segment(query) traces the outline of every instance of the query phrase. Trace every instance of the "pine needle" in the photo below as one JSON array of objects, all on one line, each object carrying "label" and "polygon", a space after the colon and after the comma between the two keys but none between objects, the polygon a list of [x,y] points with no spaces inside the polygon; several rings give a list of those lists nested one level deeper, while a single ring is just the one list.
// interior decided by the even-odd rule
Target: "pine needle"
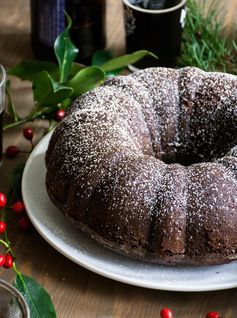
[{"label": "pine needle", "polygon": [[184,28],[181,50],[181,54],[178,60],[178,66],[193,66],[198,67],[206,71],[219,71],[237,74],[237,45],[234,41],[229,43],[222,33],[223,28],[223,24],[218,17],[223,10],[220,0],[213,0],[211,4],[208,7],[206,0],[199,4],[194,0],[187,0],[187,12],[185,30]]}]

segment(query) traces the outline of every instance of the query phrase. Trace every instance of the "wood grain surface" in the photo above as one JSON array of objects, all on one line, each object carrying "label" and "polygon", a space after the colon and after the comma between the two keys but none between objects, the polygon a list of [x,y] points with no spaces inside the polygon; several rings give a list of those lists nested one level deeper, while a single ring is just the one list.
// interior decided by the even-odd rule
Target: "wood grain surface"
[{"label": "wood grain surface", "polygon": [[[33,229],[26,233],[20,233],[17,224],[17,218],[13,213],[10,217],[10,238],[13,243],[15,253],[18,257],[17,264],[22,272],[33,277],[46,288],[52,297],[57,313],[60,318],[147,318],[158,318],[160,310],[166,306],[172,308],[175,314],[175,318],[204,318],[206,313],[211,310],[219,311],[224,318],[237,318],[237,289],[223,291],[199,293],[183,293],[158,291],[130,286],[97,275],[75,264],[57,252]],[[30,46],[30,31],[29,0],[0,0],[0,63],[9,68],[24,58],[33,58]],[[124,52],[124,37],[122,13],[122,8],[120,0],[107,0],[108,9],[107,20],[108,47],[118,54]],[[20,114],[26,114],[32,106],[32,97],[29,83],[23,83],[13,78],[13,94]],[[25,160],[26,155],[20,155],[18,159],[10,160],[4,157],[3,164],[0,169],[0,191],[8,192],[9,184],[8,175],[12,168],[19,162]],[[225,30],[230,34],[234,35],[236,17],[237,13],[237,0],[223,0],[227,13],[225,23]],[[9,144],[14,144],[25,150],[29,150],[29,146],[22,136],[20,128],[7,131],[4,135],[4,150]],[[41,121],[33,124],[36,133],[35,142],[41,137],[46,123]],[[0,277],[10,282],[14,279],[13,271],[0,269]],[[6,115],[5,121],[9,120]]]}]

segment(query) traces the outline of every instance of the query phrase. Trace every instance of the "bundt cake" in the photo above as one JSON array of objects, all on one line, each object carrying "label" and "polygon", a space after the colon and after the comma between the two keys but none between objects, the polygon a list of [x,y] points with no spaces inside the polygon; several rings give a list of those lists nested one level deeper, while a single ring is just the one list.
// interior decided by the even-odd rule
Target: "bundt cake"
[{"label": "bundt cake", "polygon": [[161,264],[191,264],[195,265],[224,263],[237,258],[237,151],[228,152],[237,144],[237,77],[221,73],[207,73],[191,66],[180,69],[152,68],[140,71],[127,76],[120,76],[109,79],[104,85],[79,97],[72,105],[67,116],[54,131],[46,154],[46,185],[49,197],[59,209],[83,231],[104,245],[122,253],[145,260]]}]

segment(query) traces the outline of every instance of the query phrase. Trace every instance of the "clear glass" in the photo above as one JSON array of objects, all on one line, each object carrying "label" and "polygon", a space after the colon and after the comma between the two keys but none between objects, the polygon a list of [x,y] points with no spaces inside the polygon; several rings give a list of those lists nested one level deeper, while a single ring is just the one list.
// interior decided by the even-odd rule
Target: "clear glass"
[{"label": "clear glass", "polygon": [[4,281],[0,279],[0,318],[30,318],[30,314],[29,309],[24,299],[17,289],[16,289],[11,285]]},{"label": "clear glass", "polygon": [[[5,98],[5,91],[6,77],[6,73],[4,68],[0,63],[0,165],[2,161],[2,137],[3,119],[3,113]],[[1,318],[1,315],[0,317]]]},{"label": "clear glass", "polygon": [[6,77],[6,73],[4,68],[0,63],[0,114],[3,111],[5,99],[5,89]]}]

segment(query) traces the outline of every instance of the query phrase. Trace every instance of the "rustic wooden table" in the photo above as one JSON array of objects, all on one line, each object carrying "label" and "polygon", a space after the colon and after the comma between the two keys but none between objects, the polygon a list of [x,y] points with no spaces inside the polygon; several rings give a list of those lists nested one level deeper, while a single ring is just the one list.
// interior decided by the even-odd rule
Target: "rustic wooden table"
[{"label": "rustic wooden table", "polygon": [[[26,233],[20,232],[16,224],[16,216],[11,216],[10,236],[15,252],[18,257],[17,264],[22,272],[33,277],[47,289],[53,300],[59,318],[105,318],[109,317],[126,318],[152,317],[158,318],[160,310],[166,306],[172,308],[175,314],[175,318],[204,318],[206,313],[211,310],[219,311],[226,318],[237,317],[237,289],[223,291],[199,293],[188,293],[166,292],[135,287],[114,281],[95,274],[73,263],[55,250],[33,229]],[[30,46],[30,33],[29,0],[0,0],[0,63],[9,68],[24,58],[33,58]],[[124,51],[124,37],[121,4],[120,0],[108,0],[108,46],[118,54]],[[28,112],[33,103],[29,83],[23,83],[13,78],[13,91],[18,110],[22,115]],[[5,157],[0,172],[0,191],[8,192],[9,187],[8,174],[19,161],[24,161],[26,157],[22,153],[17,159],[10,160]],[[29,146],[22,136],[20,127],[7,131],[4,135],[4,149],[11,144],[17,145],[24,150],[29,150]],[[226,0],[227,14],[225,24],[228,33],[233,29],[233,23],[236,19],[237,9],[237,0]],[[14,278],[14,271],[1,269],[0,277],[11,283]],[[33,125],[36,133],[35,140],[39,139],[42,135],[42,127],[46,126],[44,122],[38,122]]]}]

